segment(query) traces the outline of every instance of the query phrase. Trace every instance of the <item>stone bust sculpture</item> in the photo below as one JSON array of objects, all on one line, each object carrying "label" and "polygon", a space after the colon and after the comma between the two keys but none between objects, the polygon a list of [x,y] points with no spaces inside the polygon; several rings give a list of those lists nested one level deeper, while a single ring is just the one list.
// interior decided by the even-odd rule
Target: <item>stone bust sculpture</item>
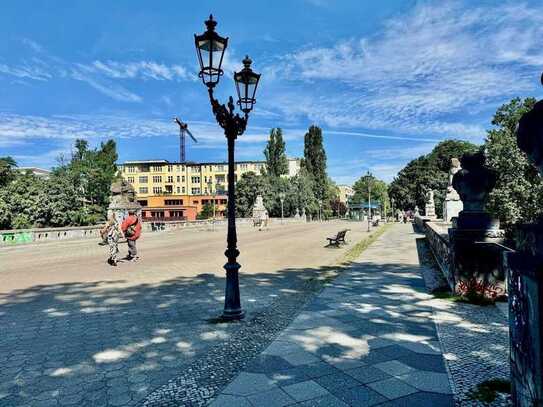
[{"label": "stone bust sculpture", "polygon": [[529,159],[538,169],[541,175],[543,175],[543,100],[536,103],[533,109],[523,115],[519,122],[516,133],[517,137],[517,143],[520,149],[525,152]]},{"label": "stone bust sculpture", "polygon": [[461,159],[461,164],[462,168],[453,176],[452,184],[453,188],[457,191],[464,205],[464,212],[483,212],[486,201],[490,192],[494,188],[496,181],[496,174],[485,166],[485,155],[481,152],[472,154],[465,154]]},{"label": "stone bust sculpture", "polygon": [[456,173],[461,170],[460,160],[457,158],[451,158],[451,166],[449,172],[449,176],[446,196],[446,200],[453,201],[459,201],[460,197],[458,193],[454,188],[452,184],[453,182],[453,178]]}]

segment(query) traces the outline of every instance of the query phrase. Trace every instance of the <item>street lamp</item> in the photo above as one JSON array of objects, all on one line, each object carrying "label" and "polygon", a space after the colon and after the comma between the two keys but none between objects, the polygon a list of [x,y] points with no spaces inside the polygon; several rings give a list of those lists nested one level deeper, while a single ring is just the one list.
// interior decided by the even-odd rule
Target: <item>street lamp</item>
[{"label": "street lamp", "polygon": [[281,192],[279,193],[279,197],[281,204],[281,224],[283,224],[284,210],[283,212],[284,204],[284,200],[286,196],[287,195],[283,192]]},{"label": "street lamp", "polygon": [[368,227],[367,231],[370,232],[371,224],[371,183],[372,177],[369,171],[368,171],[366,176],[368,180]]},{"label": "street lamp", "polygon": [[319,222],[321,222],[322,221],[321,214],[322,200],[320,199],[318,200],[319,210]]},{"label": "street lamp", "polygon": [[235,179],[234,168],[235,164],[234,151],[236,138],[244,133],[248,120],[248,116],[256,101],[255,96],[258,83],[261,75],[252,71],[251,66],[252,61],[247,55],[243,62],[244,68],[239,72],[233,73],[238,95],[237,103],[243,113],[243,117],[234,113],[235,105],[231,96],[226,106],[213,97],[213,90],[224,72],[221,68],[225,51],[228,44],[228,38],[223,38],[215,32],[216,22],[211,14],[209,19],[205,22],[207,29],[202,35],[195,35],[195,42],[200,68],[199,76],[207,87],[213,113],[218,123],[223,129],[227,139],[228,153],[228,218],[227,249],[224,253],[228,260],[224,267],[226,271],[225,302],[222,318],[226,320],[236,320],[241,319],[246,315],[241,307],[239,287],[239,278],[238,273],[241,266],[237,261],[239,253],[237,246],[237,235],[235,217],[236,210],[235,195]]},{"label": "street lamp", "polygon": [[209,192],[212,197],[213,205],[212,203],[213,211],[212,226],[212,230],[215,231],[215,227],[216,209],[215,210],[216,201],[215,203],[216,197],[216,185],[213,189],[213,184],[211,176],[207,184]]},{"label": "street lamp", "polygon": [[395,199],[393,198],[391,198],[391,206],[393,221],[394,222],[396,221],[395,206]]}]

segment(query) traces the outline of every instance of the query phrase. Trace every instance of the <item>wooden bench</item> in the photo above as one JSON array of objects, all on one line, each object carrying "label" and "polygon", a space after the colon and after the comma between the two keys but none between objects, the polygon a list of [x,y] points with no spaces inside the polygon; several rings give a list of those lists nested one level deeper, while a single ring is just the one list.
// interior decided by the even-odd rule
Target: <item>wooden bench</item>
[{"label": "wooden bench", "polygon": [[349,230],[350,229],[347,229],[339,231],[335,237],[328,237],[327,240],[329,241],[328,246],[334,245],[338,247],[340,243],[346,244],[345,238],[346,234]]}]

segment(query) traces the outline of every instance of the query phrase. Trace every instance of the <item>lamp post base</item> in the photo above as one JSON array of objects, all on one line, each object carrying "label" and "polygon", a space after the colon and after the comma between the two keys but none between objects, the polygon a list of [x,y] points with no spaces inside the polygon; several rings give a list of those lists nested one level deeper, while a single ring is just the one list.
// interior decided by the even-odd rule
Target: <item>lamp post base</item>
[{"label": "lamp post base", "polygon": [[229,321],[240,320],[244,318],[245,316],[245,311],[241,309],[237,309],[227,310],[225,309],[222,314],[220,318],[223,320]]}]

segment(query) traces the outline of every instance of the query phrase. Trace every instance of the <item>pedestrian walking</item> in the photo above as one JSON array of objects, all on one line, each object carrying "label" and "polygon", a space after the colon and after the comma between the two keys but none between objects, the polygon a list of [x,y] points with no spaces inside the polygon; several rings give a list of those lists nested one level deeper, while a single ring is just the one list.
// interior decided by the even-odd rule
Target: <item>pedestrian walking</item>
[{"label": "pedestrian walking", "polygon": [[125,218],[121,226],[122,231],[127,240],[128,248],[128,255],[124,258],[130,261],[138,259],[137,253],[136,242],[139,237],[140,237],[142,228],[141,226],[141,222],[137,215],[135,210],[129,210],[129,216]]},{"label": "pedestrian walking", "polygon": [[107,262],[109,264],[112,266],[117,266],[119,249],[118,244],[119,240],[122,235],[121,229],[114,213],[112,213],[108,219],[104,227],[100,231],[103,241],[107,242],[109,250],[109,256]]}]

